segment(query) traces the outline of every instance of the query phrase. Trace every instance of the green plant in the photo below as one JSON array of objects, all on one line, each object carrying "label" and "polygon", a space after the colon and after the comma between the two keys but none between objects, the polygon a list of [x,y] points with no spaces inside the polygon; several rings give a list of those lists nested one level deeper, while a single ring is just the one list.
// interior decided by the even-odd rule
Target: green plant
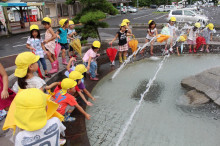
[{"label": "green plant", "polygon": [[[101,41],[100,34],[99,36],[98,28],[104,28],[108,27],[108,24],[102,21],[101,20],[106,18],[106,14],[115,15],[118,13],[117,9],[114,8],[113,5],[106,0],[80,0],[84,7],[81,13],[77,14],[74,18],[73,20],[76,24],[79,23],[83,24],[83,26],[81,27],[77,27],[76,29],[77,33],[81,35],[81,41],[87,40],[89,37],[94,38],[99,38],[100,42]],[[71,2],[71,0],[66,0],[69,2]]]}]

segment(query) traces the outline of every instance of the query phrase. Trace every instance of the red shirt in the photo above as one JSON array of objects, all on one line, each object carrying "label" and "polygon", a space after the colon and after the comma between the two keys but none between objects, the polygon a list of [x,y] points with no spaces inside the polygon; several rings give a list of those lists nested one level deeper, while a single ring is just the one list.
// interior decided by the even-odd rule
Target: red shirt
[{"label": "red shirt", "polygon": [[64,95],[61,94],[59,90],[54,96],[55,102],[59,104],[59,106],[57,110],[57,112],[58,112],[63,115],[65,114],[65,110],[68,105],[73,106],[77,105],[78,104],[76,100],[75,101],[75,97],[67,93]]}]

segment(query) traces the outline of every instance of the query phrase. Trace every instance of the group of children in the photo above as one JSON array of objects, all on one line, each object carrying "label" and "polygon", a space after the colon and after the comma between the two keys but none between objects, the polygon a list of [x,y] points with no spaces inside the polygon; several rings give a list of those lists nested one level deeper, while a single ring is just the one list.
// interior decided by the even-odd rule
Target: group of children
[{"label": "group of children", "polygon": [[[66,129],[62,122],[71,122],[76,119],[70,115],[76,108],[84,115],[86,119],[90,120],[91,116],[87,113],[84,110],[78,103],[79,101],[84,103],[89,106],[94,105],[86,99],[85,94],[93,101],[95,101],[95,99],[87,89],[84,84],[84,76],[86,72],[88,72],[91,80],[97,81],[98,79],[96,58],[101,56],[97,53],[101,46],[100,41],[94,41],[90,49],[85,54],[83,58],[83,63],[74,66],[72,62],[76,61],[76,57],[73,51],[75,49],[68,45],[73,40],[76,33],[74,29],[74,22],[66,19],[62,19],[59,21],[60,27],[56,33],[55,33],[51,27],[51,18],[45,17],[42,22],[46,31],[44,41],[41,37],[39,27],[36,25],[31,25],[30,30],[30,36],[27,41],[26,47],[32,51],[28,52],[19,53],[15,60],[16,68],[14,75],[18,78],[13,86],[11,91],[8,87],[8,77],[2,65],[0,63],[0,90],[1,88],[0,110],[8,111],[6,119],[3,128],[5,130],[12,128],[16,132],[14,141],[16,145],[42,145],[46,144],[51,145],[61,145],[65,143],[65,139],[60,139],[60,134]],[[62,63],[67,66],[67,78],[65,78],[60,82],[55,82],[49,85],[47,85],[43,78],[37,77],[34,73],[38,71],[41,63],[46,77],[50,77],[52,73],[58,72],[59,66],[59,62],[56,56],[56,49],[57,45],[60,45],[62,52]],[[48,73],[44,55],[47,55],[47,57],[51,63],[52,68]],[[69,50],[69,63],[66,59],[66,51]],[[49,92],[53,88],[55,88],[53,93]],[[10,96],[12,91],[13,95],[11,98]],[[50,96],[46,95],[50,93]],[[32,137],[29,139],[26,137]]]},{"label": "group of children", "polygon": [[[171,36],[170,37],[166,42],[165,47],[165,53],[169,53],[167,52],[173,53],[173,47],[177,48],[176,49],[177,54],[180,55],[180,53],[179,49],[181,48],[181,53],[183,49],[183,44],[186,40],[188,42],[186,42],[189,46],[189,53],[193,53],[192,52],[196,53],[197,51],[196,47],[197,41],[196,41],[198,37],[203,37],[205,40],[200,51],[203,52],[204,50],[204,45],[206,45],[206,52],[209,53],[209,44],[211,40],[212,42],[212,37],[214,26],[212,23],[209,23],[203,30],[199,30],[201,26],[199,22],[196,23],[190,28],[185,33],[185,35],[177,36],[176,31],[177,30],[176,25],[176,18],[172,16],[166,26],[164,28],[168,30],[168,32],[164,34]],[[119,42],[118,44],[119,58],[119,62],[121,63],[123,62],[122,57],[122,53],[125,61],[126,60],[127,52],[129,48],[129,40],[130,42],[129,36],[133,36],[131,29],[129,27],[130,22],[128,19],[124,19],[121,24],[120,26],[120,30],[116,33],[116,35],[113,40],[109,43],[111,45],[118,38]],[[154,43],[157,39],[157,37],[159,37],[155,21],[151,20],[149,20],[148,24],[149,26],[147,30],[146,40],[145,43],[151,42],[150,43],[150,54],[151,56],[155,53],[153,53]],[[140,54],[144,55],[145,50],[146,52],[146,47],[140,51]],[[161,34],[163,34],[163,30],[162,29]],[[169,45],[169,50],[168,48]],[[193,46],[193,51],[192,49]]]}]

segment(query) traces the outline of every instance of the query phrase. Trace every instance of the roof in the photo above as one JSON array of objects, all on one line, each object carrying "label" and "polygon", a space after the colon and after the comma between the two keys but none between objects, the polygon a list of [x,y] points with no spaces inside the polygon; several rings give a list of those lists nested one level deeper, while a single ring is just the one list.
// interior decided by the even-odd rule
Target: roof
[{"label": "roof", "polygon": [[28,3],[30,2],[26,3],[20,2],[22,3],[0,3],[0,6],[7,7],[16,7],[23,6],[21,7],[32,6],[37,6],[44,5],[44,1],[43,3]]}]

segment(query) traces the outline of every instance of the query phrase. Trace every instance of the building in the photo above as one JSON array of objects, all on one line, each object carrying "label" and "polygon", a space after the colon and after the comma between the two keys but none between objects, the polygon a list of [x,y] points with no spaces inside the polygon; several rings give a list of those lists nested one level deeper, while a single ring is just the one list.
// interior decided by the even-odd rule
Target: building
[{"label": "building", "polygon": [[129,6],[129,3],[133,1],[130,0],[106,0],[109,1],[111,3],[115,6],[116,6],[116,7],[121,5],[121,3],[125,6]]}]

